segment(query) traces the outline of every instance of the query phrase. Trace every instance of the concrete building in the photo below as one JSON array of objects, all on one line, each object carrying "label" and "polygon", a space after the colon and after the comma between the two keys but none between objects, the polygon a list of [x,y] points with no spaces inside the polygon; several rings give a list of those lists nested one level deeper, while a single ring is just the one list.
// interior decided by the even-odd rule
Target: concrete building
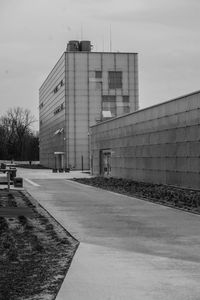
[{"label": "concrete building", "polygon": [[138,109],[138,62],[137,53],[131,53],[91,52],[91,45],[89,41],[70,41],[65,51],[40,88],[39,93],[40,144],[40,163],[45,166],[52,168],[62,168],[71,167],[80,170],[83,163],[85,169],[90,167],[89,127],[100,121],[121,115]]},{"label": "concrete building", "polygon": [[91,128],[91,143],[92,169],[94,175],[111,176],[121,178],[129,178],[138,181],[179,186],[200,189],[200,90],[188,95],[132,113],[106,121],[96,125]]}]

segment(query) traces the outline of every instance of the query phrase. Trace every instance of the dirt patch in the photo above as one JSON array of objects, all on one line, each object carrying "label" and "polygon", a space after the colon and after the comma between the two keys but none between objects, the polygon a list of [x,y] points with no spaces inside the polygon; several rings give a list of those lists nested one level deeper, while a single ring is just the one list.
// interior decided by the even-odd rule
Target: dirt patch
[{"label": "dirt patch", "polygon": [[131,180],[114,178],[95,177],[91,178],[77,178],[71,179],[80,183],[89,185],[111,191],[123,194],[130,196],[135,196],[142,199],[161,204],[176,208],[181,209],[195,213],[200,214],[200,191],[198,190],[185,189],[176,187],[148,183],[138,182]]},{"label": "dirt patch", "polygon": [[2,190],[0,192],[0,270],[0,299],[5,300],[34,300],[41,299],[50,300],[55,299],[58,292],[71,263],[73,257],[78,246],[78,241],[71,236],[61,225],[26,192],[13,190],[9,192]]}]

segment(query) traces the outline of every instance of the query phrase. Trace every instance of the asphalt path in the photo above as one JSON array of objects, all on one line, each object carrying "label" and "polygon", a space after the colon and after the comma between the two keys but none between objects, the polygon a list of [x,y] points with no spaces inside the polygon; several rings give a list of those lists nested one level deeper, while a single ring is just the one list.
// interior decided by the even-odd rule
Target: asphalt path
[{"label": "asphalt path", "polygon": [[200,290],[200,235],[199,231],[200,225],[200,216],[130,197],[124,196],[79,184],[68,180],[72,177],[89,176],[80,172],[72,172],[68,174],[52,174],[50,170],[18,170],[18,174],[24,178],[24,186],[32,196],[36,199],[74,236],[81,242],[66,278],[56,299],[61,300],[90,300],[119,299],[128,300],[132,299],[141,300],[166,300],[170,299],[181,300],[199,300]]}]

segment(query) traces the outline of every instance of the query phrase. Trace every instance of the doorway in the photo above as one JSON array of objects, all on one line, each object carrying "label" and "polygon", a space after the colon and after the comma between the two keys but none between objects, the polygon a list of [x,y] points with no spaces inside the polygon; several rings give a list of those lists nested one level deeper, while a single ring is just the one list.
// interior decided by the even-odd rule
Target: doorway
[{"label": "doorway", "polygon": [[111,175],[111,149],[104,149],[106,150],[101,150],[100,153],[100,174],[106,177],[112,176]]},{"label": "doorway", "polygon": [[55,164],[55,169],[62,170],[63,170],[64,166],[64,152],[54,152]]}]

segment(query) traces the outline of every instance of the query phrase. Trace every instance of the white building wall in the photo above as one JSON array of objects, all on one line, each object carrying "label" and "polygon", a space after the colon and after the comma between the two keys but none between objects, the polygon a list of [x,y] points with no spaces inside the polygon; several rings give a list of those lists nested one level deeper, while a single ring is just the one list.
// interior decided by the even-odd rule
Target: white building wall
[{"label": "white building wall", "polygon": [[[40,120],[42,123],[40,129],[40,160],[42,165],[52,167],[54,163],[53,152],[60,151],[66,152],[65,159],[65,167],[69,166],[80,170],[82,166],[82,159],[86,170],[90,167],[89,130],[90,126],[95,124],[102,119],[102,97],[111,95],[116,96],[117,106],[117,113],[121,115],[120,104],[121,106],[123,96],[129,96],[130,107],[131,111],[135,111],[138,107],[138,85],[137,62],[137,54],[131,53],[111,53],[89,52],[65,52],[45,81],[40,90],[40,103],[44,102],[46,107],[41,108],[40,115]],[[121,71],[123,75],[122,77],[123,81],[122,89],[109,89],[108,82],[108,71]],[[52,93],[53,89],[59,82],[64,77],[64,86],[55,94]],[[64,110],[54,116],[53,111],[55,107],[60,105],[64,101]],[[62,135],[53,136],[53,132],[62,127],[66,128]],[[96,71],[102,71],[102,78],[95,78]],[[45,90],[47,90],[47,94],[43,95]]]}]

